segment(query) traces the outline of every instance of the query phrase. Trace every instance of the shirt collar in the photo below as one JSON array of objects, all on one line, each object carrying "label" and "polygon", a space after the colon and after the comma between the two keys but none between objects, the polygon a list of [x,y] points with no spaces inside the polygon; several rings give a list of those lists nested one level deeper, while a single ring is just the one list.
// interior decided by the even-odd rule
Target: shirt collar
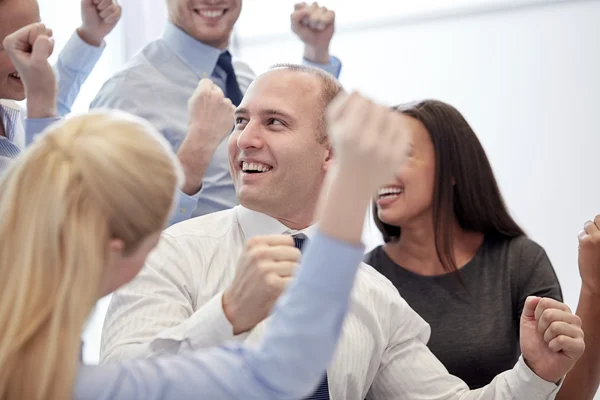
[{"label": "shirt collar", "polygon": [[0,123],[2,123],[5,129],[6,137],[10,142],[14,142],[15,128],[21,109],[19,105],[15,101],[3,99],[0,99]]},{"label": "shirt collar", "polygon": [[237,205],[235,209],[238,221],[246,239],[249,239],[256,236],[267,235],[287,234],[294,235],[302,232],[308,239],[312,239],[317,229],[316,223],[302,230],[293,230],[287,227],[276,219],[268,215]]},{"label": "shirt collar", "polygon": [[192,71],[200,78],[211,76],[215,68],[220,54],[227,50],[222,50],[212,47],[197,40],[169,21],[167,24],[163,33],[162,38],[172,50],[188,67]]}]

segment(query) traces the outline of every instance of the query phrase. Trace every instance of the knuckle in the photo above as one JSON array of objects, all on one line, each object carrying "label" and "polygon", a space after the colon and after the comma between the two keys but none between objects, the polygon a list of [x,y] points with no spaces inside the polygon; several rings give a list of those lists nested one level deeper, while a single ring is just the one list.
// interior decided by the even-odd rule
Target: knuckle
[{"label": "knuckle", "polygon": [[555,314],[553,309],[545,309],[542,313],[541,318],[540,316],[540,321],[545,323],[549,324],[553,321],[555,317],[554,316]]},{"label": "knuckle", "polygon": [[260,239],[256,238],[258,237],[253,237],[249,239],[248,239],[246,243],[246,247],[247,249],[251,249],[257,247],[260,243]]}]

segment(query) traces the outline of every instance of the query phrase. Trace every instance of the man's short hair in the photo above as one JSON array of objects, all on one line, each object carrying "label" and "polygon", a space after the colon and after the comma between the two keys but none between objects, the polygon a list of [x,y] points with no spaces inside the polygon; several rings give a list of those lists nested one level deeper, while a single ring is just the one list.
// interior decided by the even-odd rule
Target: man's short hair
[{"label": "man's short hair", "polygon": [[326,110],[330,102],[341,93],[344,92],[344,88],[334,76],[327,72],[319,68],[304,65],[283,63],[271,66],[270,70],[281,69],[285,69],[296,72],[304,72],[316,76],[319,80],[321,84],[320,105],[319,103],[320,113],[319,130],[317,133],[317,141],[320,143],[325,143],[328,138],[325,117]]}]

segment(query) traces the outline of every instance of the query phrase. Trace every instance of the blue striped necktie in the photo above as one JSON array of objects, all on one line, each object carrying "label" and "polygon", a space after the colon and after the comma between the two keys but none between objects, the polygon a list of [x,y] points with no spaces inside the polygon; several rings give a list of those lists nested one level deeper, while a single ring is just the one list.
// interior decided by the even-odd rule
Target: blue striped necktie
[{"label": "blue striped necktie", "polygon": [[[313,394],[305,398],[305,400],[330,400],[329,391],[327,373],[325,373],[323,378],[316,390]],[[304,245],[307,238],[303,235],[296,235],[298,236],[293,236],[294,242],[295,247],[302,251]]]}]

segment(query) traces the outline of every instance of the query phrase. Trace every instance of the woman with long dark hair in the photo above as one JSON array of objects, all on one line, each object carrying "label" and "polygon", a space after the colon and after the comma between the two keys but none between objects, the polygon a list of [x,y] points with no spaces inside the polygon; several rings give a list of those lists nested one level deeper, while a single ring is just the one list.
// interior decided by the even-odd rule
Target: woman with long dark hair
[{"label": "woman with long dark hair", "polygon": [[396,179],[380,189],[373,205],[375,222],[386,243],[368,254],[366,261],[392,281],[406,301],[431,325],[432,333],[428,346],[452,374],[459,376],[472,388],[484,387],[498,374],[511,368],[519,357],[519,320],[526,298],[533,295],[553,298],[562,302],[561,289],[554,270],[543,248],[528,238],[511,216],[504,202],[486,154],[475,133],[461,114],[454,107],[439,101],[427,100],[418,103],[394,107],[402,116],[403,128],[413,137],[409,160],[396,175]]}]

